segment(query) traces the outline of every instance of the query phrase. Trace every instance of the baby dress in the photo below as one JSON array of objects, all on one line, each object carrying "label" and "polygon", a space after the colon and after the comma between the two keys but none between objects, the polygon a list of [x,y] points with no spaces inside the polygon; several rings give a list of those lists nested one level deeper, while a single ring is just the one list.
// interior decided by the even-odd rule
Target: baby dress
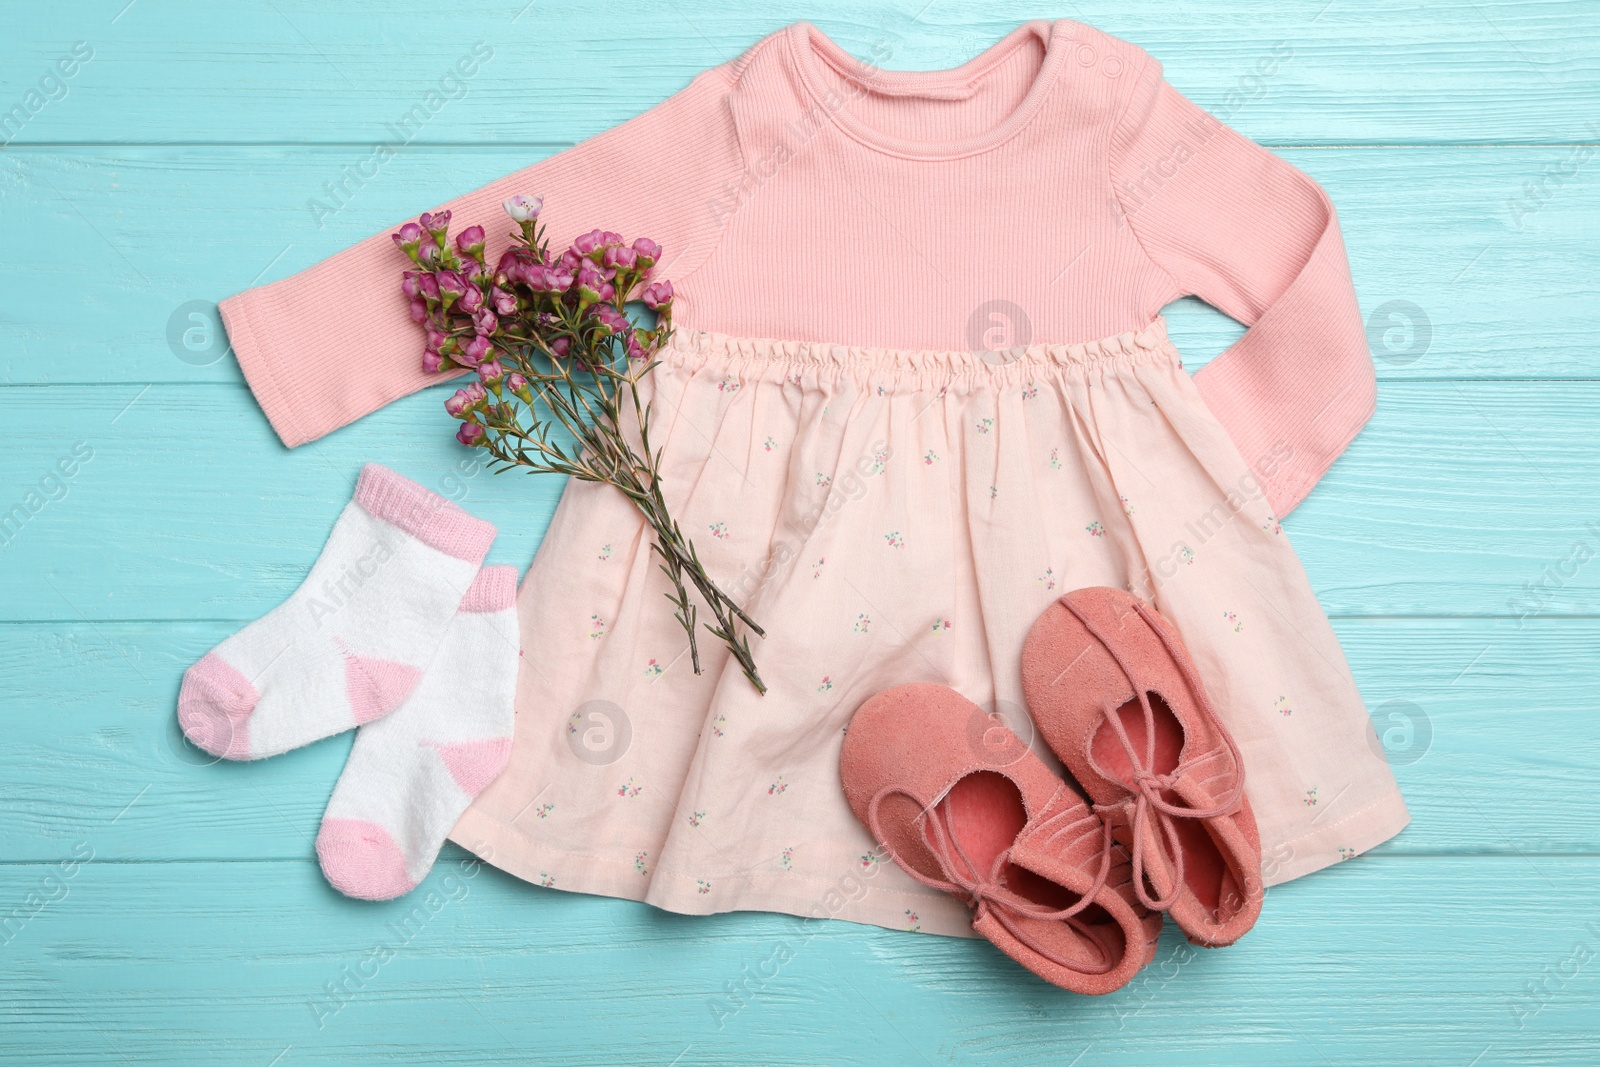
[{"label": "baby dress", "polygon": [[[682,913],[761,910],[970,935],[965,908],[890,864],[845,805],[836,762],[851,713],[876,691],[913,680],[947,683],[1030,738],[1018,663],[1026,630],[1051,600],[1079,586],[1118,585],[1148,599],[1177,626],[1245,759],[1268,885],[1305,875],[1392,838],[1409,818],[1338,643],[1280,524],[1371,415],[1375,381],[1333,206],[1315,181],[1181,97],[1144,50],[1074,21],[1030,21],[953,70],[888,72],[854,58],[806,21],[776,31],[644,113],[447,205],[459,225],[488,225],[491,263],[505,247],[499,204],[514,193],[541,195],[552,249],[595,227],[655,238],[666,250],[656,273],[676,285],[675,330],[647,384],[669,505],[713,576],[767,631],[750,642],[769,692],[760,696],[717,640],[701,633],[702,674],[694,674],[643,519],[613,487],[571,481],[517,595],[524,642],[511,764],[457,823],[451,838],[522,880],[633,899]],[[431,383],[398,281],[404,262],[385,231],[298,274],[227,299],[220,307],[247,380],[285,444],[299,445]],[[1166,334],[1161,307],[1192,293],[1249,326],[1240,340],[1192,377]]]}]

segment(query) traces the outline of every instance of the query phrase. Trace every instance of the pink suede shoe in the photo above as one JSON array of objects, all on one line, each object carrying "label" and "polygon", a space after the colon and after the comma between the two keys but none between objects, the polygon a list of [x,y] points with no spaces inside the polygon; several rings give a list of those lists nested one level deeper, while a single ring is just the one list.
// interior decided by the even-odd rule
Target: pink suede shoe
[{"label": "pink suede shoe", "polygon": [[974,911],[973,928],[1023,966],[1054,985],[1083,994],[1105,994],[1124,986],[1153,956],[1162,921],[1133,900],[1128,853],[1112,843],[1103,823],[1084,802],[1008,729],[949,687],[921,682],[893,687],[867,700],[852,718],[844,743],[839,767],[851,809],[898,864],[920,882],[964,899]]},{"label": "pink suede shoe", "polygon": [[1067,593],[1047,608],[1030,630],[1022,655],[1023,684],[1029,710],[1042,736],[1092,798],[1119,840],[1132,849],[1134,889],[1145,908],[1166,911],[1195,944],[1211,947],[1231,944],[1251,928],[1259,915],[1263,899],[1259,834],[1244,790],[1244,768],[1238,748],[1218,718],[1177,633],[1153,608],[1121,589],[1094,587]]}]

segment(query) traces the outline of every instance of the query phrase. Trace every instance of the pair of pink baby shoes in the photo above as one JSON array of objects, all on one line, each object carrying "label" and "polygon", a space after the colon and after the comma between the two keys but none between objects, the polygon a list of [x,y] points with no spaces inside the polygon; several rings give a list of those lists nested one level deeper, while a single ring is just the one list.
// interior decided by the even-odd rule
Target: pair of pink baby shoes
[{"label": "pair of pink baby shoes", "polygon": [[1254,925],[1263,901],[1259,837],[1245,792],[1241,753],[1217,717],[1177,632],[1157,611],[1124,590],[1096,586],[1067,593],[1044,611],[1025,640],[1021,664],[1025,699],[1038,732],[1082,788],[1089,803],[1007,727],[947,686],[920,682],[894,687],[866,700],[849,725],[841,757],[841,778],[852,810],[901,867],[924,883],[964,899],[973,910],[973,928],[1018,962],[1051,983],[1082,994],[1105,994],[1124,986],[1154,955],[1164,910],[1193,943],[1213,948],[1233,943]]}]

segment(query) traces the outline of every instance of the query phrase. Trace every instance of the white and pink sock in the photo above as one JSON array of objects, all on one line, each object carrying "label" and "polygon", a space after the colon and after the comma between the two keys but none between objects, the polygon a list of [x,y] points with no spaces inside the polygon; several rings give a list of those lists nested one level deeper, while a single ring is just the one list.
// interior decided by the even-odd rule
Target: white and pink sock
[{"label": "white and pink sock", "polygon": [[361,472],[354,498],[344,509],[306,581],[280,607],[221,642],[184,674],[177,711],[185,737],[204,751],[231,759],[254,759],[277,754],[379,718],[399,707],[417,686],[439,647],[496,533],[494,526],[389,469],[369,462]]},{"label": "white and pink sock", "polygon": [[440,649],[414,693],[393,714],[361,726],[323,818],[316,845],[323,872],[333,886],[351,897],[384,901],[409,891],[427,875],[451,829],[469,804],[504,768],[511,750],[515,691],[520,653],[515,599],[517,571],[508,565],[482,568],[445,632]]}]

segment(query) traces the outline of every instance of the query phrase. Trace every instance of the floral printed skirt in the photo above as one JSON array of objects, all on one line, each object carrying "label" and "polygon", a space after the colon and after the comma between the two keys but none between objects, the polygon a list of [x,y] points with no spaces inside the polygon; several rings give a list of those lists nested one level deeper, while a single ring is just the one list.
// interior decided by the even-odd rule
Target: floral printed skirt
[{"label": "floral printed skirt", "polygon": [[1147,598],[1177,626],[1246,762],[1248,794],[1260,826],[1267,884],[1293,879],[1368,849],[1399,832],[1409,817],[1334,634],[1251,470],[1201,399],[1158,317],[1145,329],[1086,344],[1034,344],[999,352],[900,350],[742,337],[678,327],[650,378],[653,443],[662,451],[667,502],[711,574],[766,631],[750,642],[769,692],[760,696],[718,640],[701,629],[696,675],[643,519],[613,487],[571,481],[518,594],[523,644],[511,764],[458,822],[451,839],[524,880],[563,889],[637,899],[680,913],[764,910],[954,935],[971,934],[963,903],[918,884],[884,856],[845,804],[836,761],[853,710],[882,688],[920,680],[948,684],[1031,739],[1018,662],[1026,631],[1052,599],[1084,585],[1119,585]]}]

